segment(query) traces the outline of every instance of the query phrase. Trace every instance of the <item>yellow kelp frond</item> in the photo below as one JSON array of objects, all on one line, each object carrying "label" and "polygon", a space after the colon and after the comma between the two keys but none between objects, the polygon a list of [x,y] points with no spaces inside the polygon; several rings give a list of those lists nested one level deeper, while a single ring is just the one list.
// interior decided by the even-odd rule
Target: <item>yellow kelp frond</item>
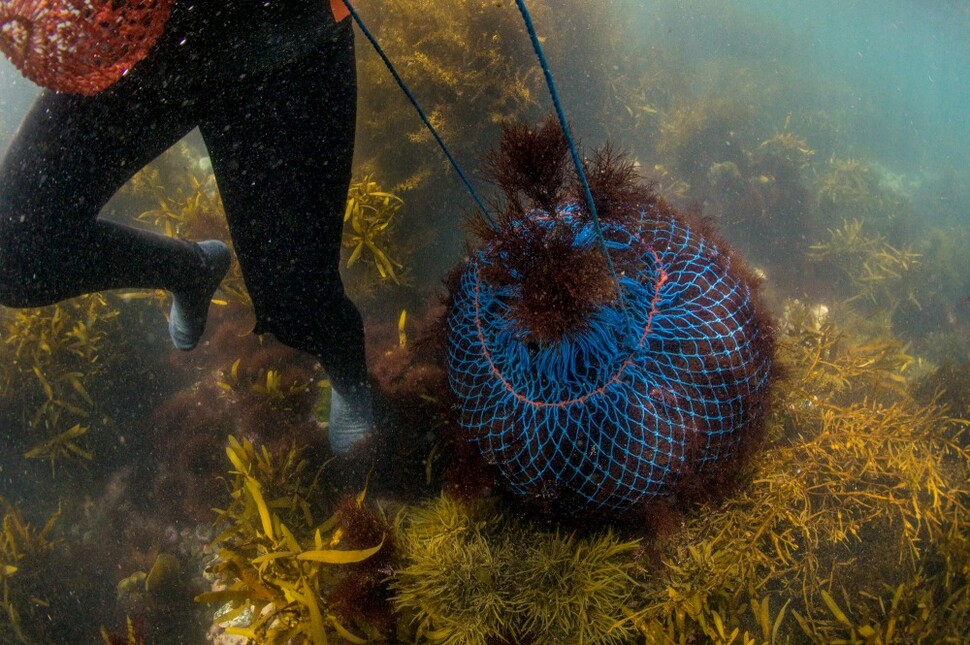
[{"label": "yellow kelp frond", "polygon": [[849,301],[864,298],[891,311],[904,299],[908,298],[915,302],[915,295],[901,287],[907,274],[920,264],[920,255],[907,248],[898,248],[888,243],[885,238],[877,233],[863,232],[863,221],[858,218],[851,221],[845,221],[841,227],[829,229],[829,239],[810,246],[809,258],[817,262],[825,262],[842,271],[849,279]]},{"label": "yellow kelp frond", "polygon": [[132,193],[153,203],[155,207],[137,214],[137,220],[151,225],[167,236],[193,239],[198,239],[210,236],[199,233],[209,233],[226,228],[222,203],[211,164],[203,151],[199,151],[185,141],[180,141],[177,145],[137,173],[127,187]]},{"label": "yellow kelp frond", "polygon": [[81,458],[90,462],[93,458],[93,453],[80,447],[75,441],[88,432],[88,426],[75,425],[51,439],[37,445],[25,453],[25,458],[34,458],[50,460],[52,475],[55,474],[56,461]]},{"label": "yellow kelp frond", "polygon": [[[228,626],[225,632],[247,637],[256,643],[283,643],[295,638],[318,645],[337,635],[352,642],[362,642],[380,635],[376,629],[366,624],[347,625],[331,606],[331,592],[345,575],[354,575],[349,566],[357,566],[369,561],[386,547],[387,534],[364,548],[345,547],[339,536],[354,529],[342,525],[343,517],[336,513],[320,522],[319,469],[312,474],[300,450],[294,447],[278,453],[256,447],[249,441],[229,437],[226,453],[232,465],[230,487],[232,500],[226,509],[218,510],[220,522],[227,526],[212,544],[218,553],[217,561],[207,569],[219,588],[196,597],[197,602],[216,604],[230,603],[230,609],[219,613],[215,621],[224,624],[243,615],[252,617],[245,626]],[[364,503],[362,499],[353,503],[360,509]]]},{"label": "yellow kelp frond", "polygon": [[866,201],[873,191],[873,181],[870,168],[868,164],[858,159],[839,159],[833,156],[828,161],[829,171],[822,179],[818,188],[818,199],[820,204],[838,205],[847,204],[858,204]]},{"label": "yellow kelp frond", "polygon": [[377,183],[368,176],[362,180],[351,185],[344,216],[346,226],[343,245],[351,250],[346,266],[350,269],[363,259],[365,263],[376,271],[379,282],[388,281],[400,283],[399,271],[404,266],[392,256],[393,234],[397,223],[396,216],[404,201],[395,194],[383,191]]},{"label": "yellow kelp frond", "polygon": [[251,390],[256,393],[262,395],[275,402],[280,402],[285,400],[289,397],[306,391],[309,387],[309,383],[294,381],[288,384],[283,384],[280,370],[270,369],[266,371],[264,383],[257,382],[251,386]]},{"label": "yellow kelp frond", "polygon": [[190,194],[168,193],[160,186],[153,187],[158,208],[142,212],[137,219],[152,225],[170,237],[183,237],[186,229],[201,218],[222,212],[221,203],[216,187],[214,175],[209,174],[200,180],[191,175],[188,179],[188,185],[191,189]]},{"label": "yellow kelp frond", "polygon": [[145,641],[139,634],[131,617],[126,615],[126,629],[123,638],[113,637],[103,626],[100,631],[104,645],[144,645]]},{"label": "yellow kelp frond", "polygon": [[2,589],[0,600],[0,632],[11,638],[11,642],[32,643],[45,641],[43,632],[44,622],[37,614],[43,611],[48,603],[42,596],[43,581],[48,574],[48,560],[58,542],[50,537],[55,524],[60,515],[60,510],[54,513],[40,530],[27,523],[19,510],[0,497],[4,513],[0,533],[0,585]]},{"label": "yellow kelp frond", "polygon": [[808,166],[816,151],[810,147],[805,138],[794,133],[791,129],[792,114],[788,113],[782,129],[760,143],[758,148],[779,156],[797,168],[802,169]]},{"label": "yellow kelp frond", "polygon": [[[830,311],[824,306],[812,307],[797,300],[787,302],[780,322],[779,349],[776,359],[785,378],[774,395],[778,404],[772,408],[776,413],[794,416],[799,421],[802,414],[813,414],[821,403],[837,403],[868,398],[889,396],[909,398],[905,393],[907,371],[915,359],[908,353],[906,344],[891,335],[886,327],[869,321],[870,328],[848,311]],[[852,318],[853,328],[837,326],[836,320],[839,316]]]},{"label": "yellow kelp frond", "polygon": [[109,351],[111,336],[119,331],[118,311],[104,295],[92,294],[42,308],[24,309],[0,309],[0,389],[6,399],[18,401],[27,428],[31,428],[31,436],[23,437],[31,457],[55,458],[71,456],[89,459],[90,455],[71,440],[84,433],[71,426],[88,425],[96,410],[94,397],[97,381],[122,353]]}]

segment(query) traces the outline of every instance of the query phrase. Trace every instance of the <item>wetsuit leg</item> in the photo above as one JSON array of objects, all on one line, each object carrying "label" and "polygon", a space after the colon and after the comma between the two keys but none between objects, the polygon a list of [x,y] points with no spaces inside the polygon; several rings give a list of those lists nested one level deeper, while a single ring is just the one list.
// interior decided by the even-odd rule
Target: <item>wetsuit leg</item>
[{"label": "wetsuit leg", "polygon": [[0,166],[0,304],[11,306],[41,306],[86,293],[115,288],[163,288],[171,290],[191,289],[202,276],[202,260],[195,244],[98,219],[98,213],[109,199],[131,176],[193,128],[195,116],[190,100],[177,95],[177,87],[168,86],[158,77],[166,71],[163,52],[145,61],[113,87],[91,98],[44,91],[26,117]]},{"label": "wetsuit leg", "polygon": [[257,332],[271,332],[282,342],[318,356],[336,389],[351,391],[366,380],[362,318],[344,292],[339,272],[342,219],[351,173],[356,111],[356,82],[352,32],[348,21],[331,42],[325,43],[300,62],[256,77],[225,90],[230,95],[213,98],[219,107],[200,124],[218,181],[236,251],[257,314]]}]

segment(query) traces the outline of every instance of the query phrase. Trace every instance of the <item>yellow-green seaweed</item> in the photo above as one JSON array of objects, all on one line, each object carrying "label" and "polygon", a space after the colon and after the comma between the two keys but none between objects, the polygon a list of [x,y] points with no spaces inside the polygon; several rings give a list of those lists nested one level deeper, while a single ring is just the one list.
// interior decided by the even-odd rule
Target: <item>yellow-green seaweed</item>
[{"label": "yellow-green seaweed", "polygon": [[49,460],[53,471],[57,460],[77,459],[90,460],[93,455],[76,441],[88,431],[97,407],[90,393],[93,383],[105,373],[114,353],[105,351],[110,335],[119,329],[117,318],[119,313],[105,295],[92,294],[41,308],[14,309],[0,308],[0,388],[4,393],[5,402],[17,402],[25,429],[30,429],[28,441],[35,445],[24,452],[29,457]]},{"label": "yellow-green seaweed", "polygon": [[444,496],[428,504],[408,510],[401,536],[404,565],[394,573],[394,603],[410,623],[416,640],[448,644],[520,643],[624,643],[632,635],[632,626],[625,618],[635,585],[632,575],[635,565],[631,555],[639,548],[636,541],[623,542],[610,530],[595,536],[581,538],[540,530],[514,519],[495,515],[487,504],[466,505]]},{"label": "yellow-green seaweed", "polygon": [[[967,419],[952,418],[934,402],[918,404],[907,393],[902,345],[890,337],[872,338],[840,332],[831,320],[820,321],[792,305],[780,339],[779,361],[788,373],[779,388],[770,426],[771,443],[751,464],[751,483],[722,503],[706,505],[688,517],[683,528],[657,542],[663,565],[645,572],[641,598],[644,606],[632,619],[649,642],[676,643],[702,637],[710,642],[861,642],[957,642],[970,610],[967,563],[970,456],[966,448]],[[762,606],[769,598],[771,607],[782,607],[774,617]]]},{"label": "yellow-green seaweed", "polygon": [[[336,515],[320,522],[315,506],[319,496],[319,470],[311,476],[307,462],[296,447],[275,454],[264,447],[258,449],[249,441],[229,437],[226,452],[233,468],[230,485],[231,502],[226,509],[217,509],[220,524],[227,526],[212,543],[217,550],[217,559],[207,570],[219,587],[196,597],[197,602],[213,604],[231,603],[231,609],[218,613],[217,622],[226,623],[245,613],[253,617],[247,626],[226,626],[227,633],[243,636],[258,644],[301,642],[319,645],[336,635],[352,642],[363,642],[378,635],[374,632],[354,633],[358,626],[348,627],[328,608],[327,592],[340,580],[339,567],[367,560],[383,547],[384,541],[365,549],[339,549],[341,535]],[[364,503],[362,493],[356,503]]]},{"label": "yellow-green seaweed", "polygon": [[18,508],[11,505],[4,499],[0,498],[4,511],[0,533],[0,585],[2,592],[0,599],[0,633],[18,643],[31,644],[43,636],[43,621],[41,617],[48,603],[41,591],[43,579],[48,573],[47,562],[57,543],[50,535],[60,515],[60,509],[50,517],[42,528],[36,528],[27,523]]}]

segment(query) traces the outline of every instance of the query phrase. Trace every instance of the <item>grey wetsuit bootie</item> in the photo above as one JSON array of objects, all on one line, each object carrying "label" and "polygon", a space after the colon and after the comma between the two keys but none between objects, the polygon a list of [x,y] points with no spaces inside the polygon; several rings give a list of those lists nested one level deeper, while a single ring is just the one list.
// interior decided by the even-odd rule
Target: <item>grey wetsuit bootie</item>
[{"label": "grey wetsuit bootie", "polygon": [[331,389],[331,397],[328,430],[328,434],[330,445],[334,453],[342,456],[347,454],[355,445],[371,436],[373,428],[373,399],[369,388],[362,386],[344,394],[339,393],[336,389]]},{"label": "grey wetsuit bootie", "polygon": [[226,244],[218,240],[205,240],[197,244],[201,254],[207,274],[198,289],[184,292],[173,292],[173,299],[169,319],[169,333],[175,347],[184,351],[192,350],[198,343],[204,331],[209,305],[214,294],[229,268],[231,257],[229,249]]}]

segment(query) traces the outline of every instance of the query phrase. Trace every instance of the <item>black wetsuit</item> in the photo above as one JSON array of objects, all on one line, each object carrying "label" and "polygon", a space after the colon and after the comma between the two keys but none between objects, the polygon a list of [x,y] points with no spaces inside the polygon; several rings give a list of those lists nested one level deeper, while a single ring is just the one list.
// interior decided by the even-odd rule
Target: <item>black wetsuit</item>
[{"label": "black wetsuit", "polygon": [[350,180],[356,108],[356,83],[351,20],[336,25],[325,0],[176,0],[167,29],[150,54],[115,85],[90,98],[44,91],[27,115],[0,166],[0,304],[17,307],[45,305],[80,294],[115,288],[190,289],[202,276],[202,261],[196,245],[98,219],[98,212],[129,178],[197,125],[206,143],[227,215],[232,238],[257,315],[257,332],[272,332],[285,343],[318,356],[336,387],[351,387],[365,380],[363,329],[359,313],[345,296],[338,272],[343,209]]}]

